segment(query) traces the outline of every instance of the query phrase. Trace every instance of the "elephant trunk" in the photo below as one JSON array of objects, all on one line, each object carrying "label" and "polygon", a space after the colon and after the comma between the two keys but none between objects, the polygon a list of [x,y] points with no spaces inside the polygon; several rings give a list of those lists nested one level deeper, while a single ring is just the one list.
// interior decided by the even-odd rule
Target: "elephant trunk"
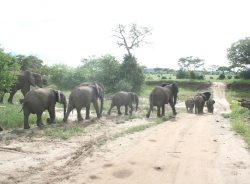
[{"label": "elephant trunk", "polygon": [[66,116],[66,112],[67,104],[66,103],[63,104],[64,112],[64,120]]},{"label": "elephant trunk", "polygon": [[174,94],[173,98],[174,96],[174,102],[173,100],[175,106],[176,104],[177,98],[177,94]]}]

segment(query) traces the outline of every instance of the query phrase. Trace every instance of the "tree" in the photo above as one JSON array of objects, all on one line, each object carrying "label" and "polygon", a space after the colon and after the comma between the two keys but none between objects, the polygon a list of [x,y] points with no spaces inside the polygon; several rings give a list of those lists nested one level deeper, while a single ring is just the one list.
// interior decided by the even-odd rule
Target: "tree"
[{"label": "tree", "polygon": [[201,67],[204,66],[204,60],[202,59],[197,58],[197,57],[190,56],[188,57],[183,57],[178,60],[178,64],[181,70],[188,71],[188,72],[196,70]]},{"label": "tree", "polygon": [[125,25],[119,24],[117,27],[116,31],[115,29],[115,34],[114,36],[118,38],[118,39],[117,43],[119,47],[124,47],[126,50],[129,56],[132,56],[131,51],[132,50],[139,47],[142,43],[146,43],[146,41],[145,40],[148,35],[151,35],[151,31],[149,28],[145,27],[138,27],[137,24],[132,24],[129,29],[130,30],[127,30]]},{"label": "tree", "polygon": [[27,56],[23,55],[17,55],[16,57],[18,64],[19,62],[20,68],[22,71],[27,70],[28,70],[38,73],[46,75],[48,75],[49,71],[49,67],[43,64],[43,60],[42,60],[35,56],[31,55]]},{"label": "tree", "polygon": [[227,49],[227,57],[230,61],[231,67],[235,68],[238,67],[243,69],[249,67],[250,65],[250,37],[246,37],[245,39],[242,39],[232,44],[230,48]]},{"label": "tree", "polygon": [[143,68],[138,64],[136,58],[133,56],[129,55],[125,55],[124,58],[123,62],[121,65],[119,74],[120,74],[119,78],[120,80],[124,80],[123,83],[127,83],[126,84],[128,87],[128,82],[132,87],[132,89],[130,90],[137,92],[141,89],[142,83],[143,85],[144,79]]},{"label": "tree", "polygon": [[2,93],[7,90],[8,91],[16,80],[17,76],[17,75],[19,72],[19,66],[16,61],[14,57],[9,54],[4,52],[4,50],[0,48],[0,96],[2,96]]}]

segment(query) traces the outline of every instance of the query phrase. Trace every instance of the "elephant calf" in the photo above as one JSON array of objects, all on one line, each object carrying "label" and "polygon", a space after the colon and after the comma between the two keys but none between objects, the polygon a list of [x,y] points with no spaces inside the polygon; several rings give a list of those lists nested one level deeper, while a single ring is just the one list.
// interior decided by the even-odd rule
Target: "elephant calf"
[{"label": "elephant calf", "polygon": [[201,114],[203,113],[203,109],[206,101],[208,101],[210,99],[211,93],[209,92],[205,92],[203,93],[197,93],[194,97],[195,110],[195,114]]},{"label": "elephant calf", "polygon": [[186,100],[185,103],[186,108],[187,112],[192,113],[193,113],[194,103],[194,99],[192,98],[190,98]]},{"label": "elephant calf", "polygon": [[210,99],[206,102],[207,110],[209,113],[213,113],[214,109],[214,105],[215,101],[216,100]]},{"label": "elephant calf", "polygon": [[53,123],[55,119],[55,106],[56,102],[58,102],[64,105],[64,116],[65,118],[67,102],[65,95],[61,92],[56,90],[45,88],[39,88],[31,91],[26,94],[23,101],[23,105],[24,123],[24,129],[29,129],[30,127],[28,121],[29,116],[31,113],[37,115],[37,126],[38,126],[42,125],[42,121],[41,116],[42,118],[42,113],[46,110],[48,110],[50,118],[47,119],[47,123]]},{"label": "elephant calf", "polygon": [[122,114],[120,110],[121,105],[122,106],[125,106],[125,115],[128,115],[128,107],[130,107],[130,113],[132,113],[133,109],[133,103],[136,103],[136,109],[137,111],[139,101],[138,98],[137,94],[132,92],[128,92],[120,91],[113,95],[112,100],[110,108],[108,112],[108,115],[110,115],[112,109],[115,105],[117,108],[119,116],[120,115]]}]

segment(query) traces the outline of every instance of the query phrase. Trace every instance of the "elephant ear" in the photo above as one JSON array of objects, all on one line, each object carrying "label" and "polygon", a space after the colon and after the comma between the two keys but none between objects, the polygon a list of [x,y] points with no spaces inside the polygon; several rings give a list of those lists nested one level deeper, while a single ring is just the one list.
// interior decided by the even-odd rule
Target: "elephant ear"
[{"label": "elephant ear", "polygon": [[97,96],[100,97],[100,93],[99,86],[97,83],[94,83],[95,88],[97,91]]},{"label": "elephant ear", "polygon": [[29,71],[25,71],[24,74],[25,77],[27,81],[30,85],[35,86],[36,85],[36,81],[34,75],[33,77],[33,73]]}]

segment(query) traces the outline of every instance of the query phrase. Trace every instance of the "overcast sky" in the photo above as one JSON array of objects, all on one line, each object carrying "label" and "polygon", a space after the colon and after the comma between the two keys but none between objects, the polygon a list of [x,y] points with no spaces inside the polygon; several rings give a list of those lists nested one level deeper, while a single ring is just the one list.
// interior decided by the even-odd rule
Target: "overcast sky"
[{"label": "overcast sky", "polygon": [[126,53],[125,49],[119,48],[116,44],[116,39],[114,36],[114,31],[118,24],[130,25],[132,23],[136,23],[140,26],[146,26],[152,29],[152,35],[147,39],[152,43],[149,45],[143,45],[134,51],[139,63],[148,67],[163,67],[176,68],[179,57],[195,56],[205,60],[206,65],[226,65],[228,62],[226,58],[226,49],[230,47],[232,43],[246,37],[250,37],[250,14],[249,10],[250,4],[250,0],[134,0],[6,0],[0,0],[0,42],[1,46],[5,51],[17,54],[34,55],[40,58],[47,64],[63,63],[72,66],[79,66],[82,58],[87,58],[94,55],[98,57],[109,53],[115,56],[119,59]]}]

